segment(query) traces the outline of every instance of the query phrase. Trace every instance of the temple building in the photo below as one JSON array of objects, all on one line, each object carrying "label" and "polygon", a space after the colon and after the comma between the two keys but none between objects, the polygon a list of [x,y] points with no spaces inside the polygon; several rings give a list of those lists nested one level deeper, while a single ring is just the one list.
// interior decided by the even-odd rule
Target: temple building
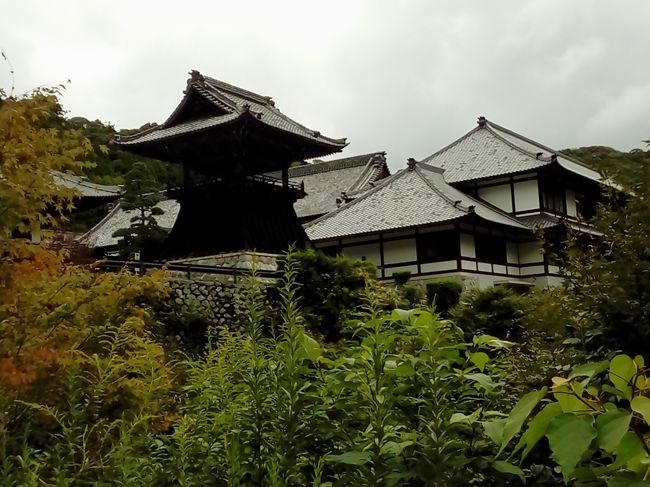
[{"label": "temple building", "polygon": [[[386,160],[386,152],[375,152],[367,154],[325,161],[316,160],[293,167],[288,170],[289,181],[304,188],[305,196],[296,200],[293,206],[297,216],[301,222],[305,223],[332,211],[345,202],[350,201],[373,187],[382,179],[390,175]],[[129,226],[132,212],[123,210],[119,203],[108,215],[81,238],[81,243],[91,248],[97,257],[109,256],[118,249],[118,237],[112,237],[115,231]],[[157,205],[164,213],[155,217],[160,227],[169,231],[173,228],[180,210],[180,204],[175,199],[166,199]],[[282,177],[278,172],[268,174],[273,177]]]},{"label": "temple building", "polygon": [[[183,165],[184,186],[174,195],[181,207],[159,258],[174,260],[247,250],[280,254],[291,244],[304,245],[308,240],[292,204],[305,196],[305,187],[290,180],[289,170],[292,163],[339,152],[347,145],[346,140],[329,138],[296,122],[278,110],[272,99],[203,75],[197,71],[192,71],[183,99],[167,120],[162,124],[131,136],[116,137],[116,142],[124,149],[140,155]],[[276,173],[279,177],[271,177],[268,173]]]},{"label": "temple building", "polygon": [[530,139],[480,117],[477,126],[461,138],[419,162],[410,159],[406,168],[385,179],[356,199],[306,225],[306,231],[314,245],[330,253],[339,253],[374,262],[378,267],[379,277],[389,279],[395,272],[408,271],[416,278],[455,276],[482,286],[500,284],[543,287],[560,283],[559,269],[544,250],[543,241],[561,244],[569,229],[585,233],[593,232],[585,221],[592,215],[605,183],[597,172],[581,163]]}]

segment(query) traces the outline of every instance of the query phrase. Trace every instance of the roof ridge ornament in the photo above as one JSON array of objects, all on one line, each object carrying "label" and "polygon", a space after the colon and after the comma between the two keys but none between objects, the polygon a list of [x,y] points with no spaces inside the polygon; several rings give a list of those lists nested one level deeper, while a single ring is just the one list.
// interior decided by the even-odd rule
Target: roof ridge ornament
[{"label": "roof ridge ornament", "polygon": [[485,127],[487,122],[487,121],[486,117],[482,116],[479,116],[477,122],[478,126],[481,127]]},{"label": "roof ridge ornament", "polygon": [[417,161],[413,158],[408,158],[407,161],[407,167],[409,171],[413,171],[416,167],[417,165]]},{"label": "roof ridge ornament", "polygon": [[190,82],[201,82],[205,81],[205,79],[203,75],[197,70],[191,70],[189,74],[190,74]]}]

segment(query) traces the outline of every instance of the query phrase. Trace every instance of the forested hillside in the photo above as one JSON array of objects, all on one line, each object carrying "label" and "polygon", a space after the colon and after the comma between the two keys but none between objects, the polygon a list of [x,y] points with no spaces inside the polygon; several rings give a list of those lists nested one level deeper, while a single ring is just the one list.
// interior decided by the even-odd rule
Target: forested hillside
[{"label": "forested hillside", "polygon": [[164,188],[168,185],[176,185],[180,180],[180,173],[179,168],[169,163],[139,156],[123,150],[114,143],[113,139],[116,134],[127,135],[150,128],[153,124],[146,124],[137,129],[127,129],[117,130],[110,124],[104,123],[98,120],[92,121],[82,117],[76,117],[68,118],[58,117],[57,122],[61,128],[68,130],[76,130],[90,141],[93,150],[86,159],[95,165],[85,170],[90,181],[102,184],[124,184],[124,177],[133,166],[135,162],[144,162],[149,168],[155,177],[160,187]]}]

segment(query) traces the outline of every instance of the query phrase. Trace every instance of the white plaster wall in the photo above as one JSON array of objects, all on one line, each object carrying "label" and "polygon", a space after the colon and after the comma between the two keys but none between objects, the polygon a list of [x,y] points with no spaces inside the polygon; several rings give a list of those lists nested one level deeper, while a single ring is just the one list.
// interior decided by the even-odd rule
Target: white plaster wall
[{"label": "white plaster wall", "polygon": [[514,264],[518,264],[519,262],[518,247],[517,243],[508,241],[507,240],[506,245],[507,263]]},{"label": "white plaster wall", "polygon": [[372,262],[379,267],[381,261],[380,258],[380,250],[379,243],[372,243],[374,244],[360,245],[356,245],[342,248],[343,255],[356,259],[361,260],[366,260]]},{"label": "white plaster wall", "polygon": [[478,188],[478,196],[482,199],[507,212],[513,212],[512,203],[511,188],[509,184],[502,185],[480,188]]},{"label": "white plaster wall", "polygon": [[532,242],[519,243],[519,264],[529,264],[534,263],[543,262],[542,242],[538,241]]},{"label": "white plaster wall", "polygon": [[446,261],[436,262],[421,264],[421,272],[424,273],[434,272],[449,271],[455,270],[457,267],[457,261],[453,260],[454,261]]},{"label": "white plaster wall", "polygon": [[520,270],[520,274],[523,278],[523,276],[538,274],[543,274],[545,271],[545,267],[542,265],[536,265],[532,266],[522,267]]},{"label": "white plaster wall", "polygon": [[466,257],[474,258],[476,257],[474,236],[470,234],[460,233],[460,244],[461,256]]},{"label": "white plaster wall", "polygon": [[577,212],[576,199],[575,190],[568,188],[566,190],[566,205],[567,215],[573,217],[577,217]]},{"label": "white plaster wall", "polygon": [[384,242],[383,244],[384,254],[384,264],[393,264],[405,262],[411,262],[417,260],[416,240],[413,237],[412,239],[408,239]]},{"label": "white plaster wall", "polygon": [[527,181],[517,182],[514,183],[515,204],[515,211],[522,211],[539,209],[540,205],[538,187],[538,182],[536,179]]}]

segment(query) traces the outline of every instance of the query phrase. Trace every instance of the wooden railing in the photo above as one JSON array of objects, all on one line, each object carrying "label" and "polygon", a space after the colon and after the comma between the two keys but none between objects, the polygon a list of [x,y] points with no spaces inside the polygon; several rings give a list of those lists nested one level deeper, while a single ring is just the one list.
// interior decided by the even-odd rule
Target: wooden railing
[{"label": "wooden railing", "polygon": [[[180,272],[184,273],[187,279],[191,280],[193,275],[202,274],[206,274],[228,276],[232,276],[234,281],[237,282],[238,278],[251,275],[251,270],[249,269],[180,263],[149,262],[135,261],[107,260],[98,263],[99,268],[106,271],[118,271],[125,268],[143,274],[148,270],[153,269],[164,269],[169,271]],[[256,269],[255,273],[257,277],[268,279],[274,279],[279,277],[279,271],[271,270]]]}]

